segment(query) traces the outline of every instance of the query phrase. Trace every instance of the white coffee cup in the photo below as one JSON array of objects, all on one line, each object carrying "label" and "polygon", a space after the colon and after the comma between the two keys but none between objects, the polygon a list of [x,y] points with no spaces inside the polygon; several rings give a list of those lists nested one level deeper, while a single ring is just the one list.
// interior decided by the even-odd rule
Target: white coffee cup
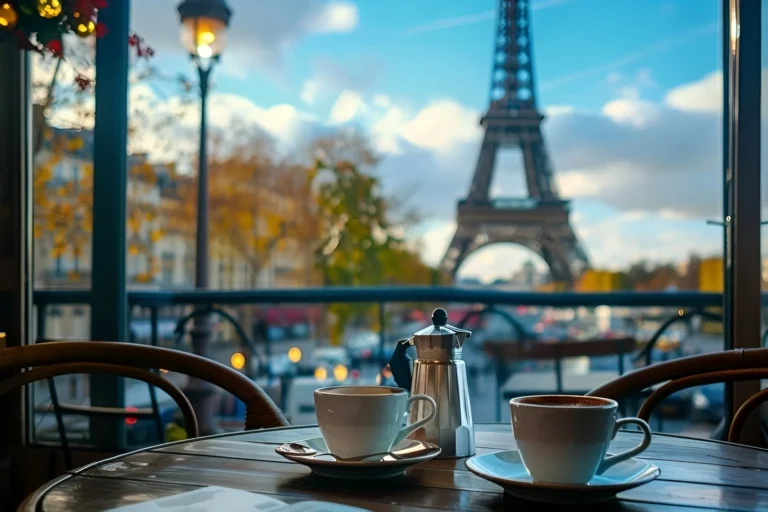
[{"label": "white coffee cup", "polygon": [[[414,395],[409,398],[407,391],[401,388],[378,386],[337,386],[317,389],[314,393],[314,400],[319,428],[329,450],[334,455],[341,458],[352,458],[388,452],[411,433],[431,420],[435,416],[437,405],[431,397],[424,395]],[[431,412],[427,417],[415,423],[403,426],[409,412],[411,404],[420,400],[431,403]]]},{"label": "white coffee cup", "polygon": [[[644,451],[651,443],[651,432],[647,423],[639,418],[617,418],[618,403],[613,400],[595,397],[560,395],[542,395],[513,398],[510,402],[512,427],[518,451],[527,471],[535,482],[570,484],[585,484],[612,466]],[[637,424],[643,432],[643,440],[638,446],[618,454],[605,457],[608,446],[622,425]]]}]

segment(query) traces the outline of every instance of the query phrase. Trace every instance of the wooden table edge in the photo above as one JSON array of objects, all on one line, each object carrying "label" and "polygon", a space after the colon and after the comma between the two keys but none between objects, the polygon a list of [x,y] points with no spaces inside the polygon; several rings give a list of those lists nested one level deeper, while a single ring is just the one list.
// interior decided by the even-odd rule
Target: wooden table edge
[{"label": "wooden table edge", "polygon": [[[304,429],[318,428],[318,424],[309,424],[295,426],[267,428],[266,429],[250,430],[217,434],[159,444],[120,454],[67,471],[67,474],[81,474],[99,465],[117,460],[129,456],[173,446],[200,441],[229,437],[233,437],[244,434],[277,431],[284,431]],[[768,453],[768,449],[759,447],[754,447],[731,442],[711,439],[693,438],[679,435],[653,432],[653,436],[659,436],[721,444],[742,448],[746,448]],[[475,427],[486,425],[493,426],[501,425],[504,423],[478,423]],[[619,432],[626,434],[633,434],[638,435],[642,434],[641,432],[624,430]]]},{"label": "wooden table edge", "polygon": [[61,483],[76,476],[72,474],[66,473],[48,482],[34,491],[21,503],[17,509],[17,512],[38,512],[38,505],[42,504],[43,501],[48,492]]},{"label": "wooden table edge", "polygon": [[[275,431],[285,431],[309,429],[317,429],[317,424],[303,425],[224,433],[177,441],[155,445],[117,455],[76,468],[48,482],[29,495],[18,508],[16,512],[38,512],[40,505],[51,490],[63,482],[77,476],[82,476],[87,471],[96,467],[110,462],[114,462],[129,456],[155,451],[163,448],[206,440],[234,437],[245,434]],[[711,439],[694,438],[673,434],[657,433],[653,432],[653,436],[659,436],[720,444],[764,452],[768,452],[768,449],[743,445],[736,443]],[[499,423],[483,423],[475,425],[476,429],[485,425],[492,426],[502,425]],[[621,431],[625,434],[641,434],[641,432],[629,431]],[[485,432],[495,432],[489,429]]]},{"label": "wooden table edge", "polygon": [[122,458],[138,454],[172,446],[206,440],[235,436],[243,434],[256,433],[274,431],[283,431],[313,428],[317,428],[317,425],[303,425],[299,426],[278,427],[253,430],[249,430],[217,434],[159,444],[120,454],[81,466],[77,468],[67,471],[67,474],[76,475],[81,474],[99,465],[110,462],[113,462]]}]

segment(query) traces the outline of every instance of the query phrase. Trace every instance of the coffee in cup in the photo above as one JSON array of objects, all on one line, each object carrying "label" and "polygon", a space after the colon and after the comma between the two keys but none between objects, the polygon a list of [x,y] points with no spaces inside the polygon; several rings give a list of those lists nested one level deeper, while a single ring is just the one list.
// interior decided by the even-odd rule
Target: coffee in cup
[{"label": "coffee in cup", "polygon": [[[388,452],[415,430],[427,423],[434,417],[437,407],[435,401],[427,395],[414,395],[409,398],[407,391],[401,388],[378,386],[337,386],[317,389],[314,393],[314,401],[319,428],[329,450],[334,455],[340,458],[353,458]],[[417,422],[404,426],[411,404],[420,400],[430,402],[431,410],[429,415]]]},{"label": "coffee in cup", "polygon": [[[639,454],[647,448],[651,441],[651,432],[647,423],[639,418],[617,418],[618,403],[614,400],[596,397],[559,395],[516,397],[510,401],[511,422],[518,451],[526,469],[535,482],[570,484],[585,484],[596,475],[603,472],[613,465]],[[632,449],[605,457],[608,446],[622,425],[637,424],[643,433],[642,443]]]}]

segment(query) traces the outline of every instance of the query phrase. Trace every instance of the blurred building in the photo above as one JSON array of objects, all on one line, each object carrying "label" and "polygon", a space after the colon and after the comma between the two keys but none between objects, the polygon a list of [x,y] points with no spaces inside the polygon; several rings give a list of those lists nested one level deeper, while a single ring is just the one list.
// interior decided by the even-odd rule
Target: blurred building
[{"label": "blurred building", "polygon": [[[35,156],[34,216],[35,220],[34,266],[35,288],[89,288],[91,279],[91,230],[93,135],[91,131],[47,128]],[[194,287],[196,226],[190,220],[189,199],[181,194],[184,185],[191,185],[191,178],[177,173],[173,163],[152,163],[146,155],[128,155],[126,271],[129,289],[188,289]],[[209,284],[211,289],[237,289],[306,286],[313,262],[311,253],[301,250],[296,241],[283,237],[256,269],[253,254],[246,254],[214,239],[210,245]],[[51,337],[66,333],[68,337],[87,338],[89,321],[87,307],[49,307],[46,334]],[[253,189],[253,200],[273,211],[278,210],[291,217],[292,200],[264,188]]]}]

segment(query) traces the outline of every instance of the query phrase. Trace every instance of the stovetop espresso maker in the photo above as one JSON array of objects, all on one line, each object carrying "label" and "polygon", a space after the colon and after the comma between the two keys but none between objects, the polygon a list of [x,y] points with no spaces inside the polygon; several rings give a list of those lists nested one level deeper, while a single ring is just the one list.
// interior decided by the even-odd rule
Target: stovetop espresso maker
[{"label": "stovetop espresso maker", "polygon": [[[439,308],[432,313],[432,325],[413,334],[410,338],[398,341],[390,361],[390,367],[396,384],[414,394],[425,394],[431,396],[437,404],[437,413],[433,419],[410,436],[440,446],[442,450],[440,458],[468,457],[475,454],[475,441],[468,386],[466,367],[461,355],[464,342],[471,332],[447,324],[448,316],[446,310]],[[428,415],[430,404],[418,401],[411,409],[409,423],[416,422]],[[409,345],[416,348],[416,359],[412,361],[407,352]]]}]

